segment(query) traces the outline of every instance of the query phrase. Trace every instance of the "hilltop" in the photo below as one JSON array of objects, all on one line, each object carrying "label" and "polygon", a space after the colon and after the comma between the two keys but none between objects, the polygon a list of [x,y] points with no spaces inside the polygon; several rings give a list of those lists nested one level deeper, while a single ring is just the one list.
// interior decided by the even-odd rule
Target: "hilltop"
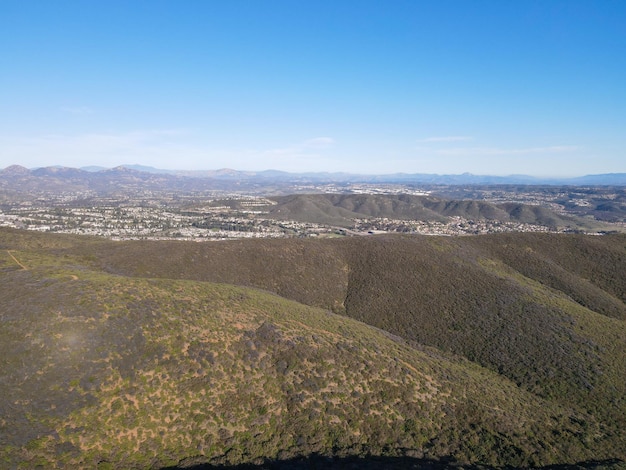
[{"label": "hilltop", "polygon": [[342,226],[350,226],[355,219],[368,217],[441,222],[446,222],[452,217],[474,220],[485,220],[503,222],[514,222],[545,226],[554,228],[583,226],[584,222],[578,218],[560,215],[547,208],[516,203],[494,204],[485,201],[467,200],[453,200],[430,196],[421,196],[401,194],[395,195],[346,194],[321,194],[317,195],[292,195],[272,198],[276,203],[269,211],[271,215],[279,219],[296,220]]}]

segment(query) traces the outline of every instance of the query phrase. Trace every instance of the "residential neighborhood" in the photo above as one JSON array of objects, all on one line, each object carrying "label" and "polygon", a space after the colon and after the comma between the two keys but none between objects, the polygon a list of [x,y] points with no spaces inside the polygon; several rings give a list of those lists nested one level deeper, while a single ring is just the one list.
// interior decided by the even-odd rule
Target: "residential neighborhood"
[{"label": "residential neighborhood", "polygon": [[[206,241],[245,238],[334,237],[391,233],[409,233],[429,235],[471,235],[501,232],[534,232],[567,231],[567,227],[558,229],[546,225],[472,217],[450,216],[436,220],[364,216],[351,219],[351,223],[341,225],[303,220],[302,215],[294,221],[271,212],[277,201],[264,196],[226,192],[196,193],[173,193],[145,191],[115,195],[96,196],[88,192],[49,194],[34,199],[12,202],[6,199],[0,205],[0,226],[37,231],[99,236],[115,240],[145,239],[158,240],[164,239]],[[546,199],[545,193],[508,193],[501,189],[485,196],[486,190],[480,196],[499,202],[519,201],[559,209],[555,203]],[[376,195],[408,194],[423,196],[430,194],[430,190],[363,184],[349,188],[352,194]],[[313,192],[336,193],[346,189],[334,184],[305,188]],[[576,208],[590,204],[583,199],[573,201]],[[619,222],[614,227],[624,227]]]}]

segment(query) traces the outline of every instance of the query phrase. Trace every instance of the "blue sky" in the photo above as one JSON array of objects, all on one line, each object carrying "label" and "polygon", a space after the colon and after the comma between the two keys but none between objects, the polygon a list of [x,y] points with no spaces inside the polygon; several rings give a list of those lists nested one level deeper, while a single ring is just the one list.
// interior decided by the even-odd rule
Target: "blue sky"
[{"label": "blue sky", "polygon": [[162,168],[310,171],[343,171],[363,173],[418,173],[565,176],[626,171],[626,2],[619,0],[468,1],[270,0],[124,1],[0,0],[0,169],[15,163],[30,167],[141,164]]}]

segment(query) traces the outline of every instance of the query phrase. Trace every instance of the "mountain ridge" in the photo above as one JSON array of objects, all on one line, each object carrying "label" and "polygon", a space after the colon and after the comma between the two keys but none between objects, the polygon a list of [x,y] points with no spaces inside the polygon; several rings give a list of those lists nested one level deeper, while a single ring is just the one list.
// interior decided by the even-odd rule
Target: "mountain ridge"
[{"label": "mountain ridge", "polygon": [[[621,186],[626,185],[626,173],[593,174],[573,177],[539,177],[527,175],[510,175],[506,176],[486,175],[475,175],[470,173],[456,174],[399,173],[387,174],[361,174],[342,172],[287,172],[278,170],[246,171],[225,168],[216,170],[167,170],[144,165],[130,164],[124,164],[114,168],[125,168],[146,173],[202,179],[252,181],[256,180],[267,181],[265,180],[310,182],[393,183],[456,184],[482,185],[486,184],[573,185],[614,185]],[[104,167],[91,166],[78,169],[78,170],[96,174],[113,169]],[[0,176],[7,170],[12,166],[0,170]],[[43,168],[37,168],[29,171],[37,171]]]},{"label": "mountain ridge", "polygon": [[342,226],[351,226],[355,219],[367,217],[438,222],[447,222],[453,217],[461,217],[465,219],[505,222],[513,222],[547,226],[553,229],[567,227],[571,228],[584,226],[586,222],[582,219],[560,214],[544,207],[518,203],[508,203],[496,204],[483,201],[463,200],[453,200],[432,196],[407,195],[345,194],[297,194],[293,195],[270,197],[277,203],[269,208],[269,215],[279,219],[294,220]]}]

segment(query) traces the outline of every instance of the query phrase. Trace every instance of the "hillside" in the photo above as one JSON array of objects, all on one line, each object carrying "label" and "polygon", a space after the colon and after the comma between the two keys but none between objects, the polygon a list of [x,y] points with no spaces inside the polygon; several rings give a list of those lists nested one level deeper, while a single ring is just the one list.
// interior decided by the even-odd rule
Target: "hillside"
[{"label": "hillside", "polygon": [[119,245],[105,257],[109,267],[122,272],[166,276],[176,273],[181,277],[255,286],[307,304],[328,308],[398,335],[409,341],[431,346],[463,356],[505,376],[526,390],[561,403],[575,403],[586,411],[603,416],[619,442],[624,443],[622,425],[626,412],[624,400],[626,369],[625,357],[626,273],[625,236],[600,237],[576,235],[502,234],[490,236],[450,238],[445,237],[384,236],[331,240],[230,242],[223,244],[168,245],[161,263],[154,260],[158,244],[143,243],[131,244],[137,257],[132,259],[122,256],[130,248]]},{"label": "hillside", "polygon": [[277,204],[270,208],[270,214],[279,219],[294,220],[341,226],[350,226],[355,218],[369,217],[440,222],[445,222],[451,217],[461,217],[467,219],[525,223],[556,228],[585,226],[586,222],[575,217],[561,215],[547,208],[516,203],[494,204],[483,201],[465,200],[449,200],[431,196],[352,194],[317,194],[315,195],[291,195],[272,198]]},{"label": "hillside", "polygon": [[258,463],[314,455],[355,456],[402,456],[437,461],[520,467],[625,458],[626,296],[626,236],[590,237],[522,234],[453,238],[391,236],[325,240],[259,240],[219,243],[110,242],[106,240],[0,230],[1,321],[0,404],[0,460],[5,466],[42,467],[156,468],[174,465]]}]

